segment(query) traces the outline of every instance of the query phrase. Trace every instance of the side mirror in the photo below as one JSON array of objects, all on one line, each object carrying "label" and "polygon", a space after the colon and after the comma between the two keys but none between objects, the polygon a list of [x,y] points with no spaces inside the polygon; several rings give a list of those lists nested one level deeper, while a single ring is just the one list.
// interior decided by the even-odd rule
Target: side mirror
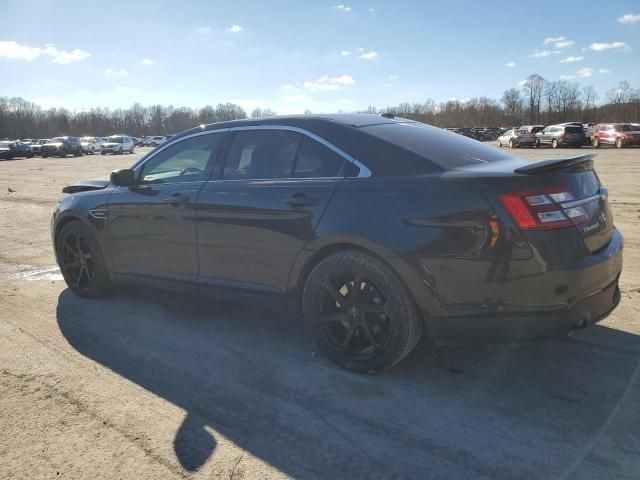
[{"label": "side mirror", "polygon": [[110,181],[113,185],[118,186],[131,186],[135,184],[135,172],[131,169],[121,169],[112,172],[110,176]]}]

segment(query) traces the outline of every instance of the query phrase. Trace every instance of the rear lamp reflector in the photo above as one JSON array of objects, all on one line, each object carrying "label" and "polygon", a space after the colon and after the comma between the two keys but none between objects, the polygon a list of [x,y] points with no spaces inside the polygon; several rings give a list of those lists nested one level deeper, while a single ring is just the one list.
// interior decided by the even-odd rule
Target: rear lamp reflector
[{"label": "rear lamp reflector", "polygon": [[515,193],[504,193],[499,195],[500,202],[520,229],[545,229],[566,227],[584,222],[590,218],[586,209],[582,206],[563,208],[561,203],[573,200],[574,196],[570,192],[553,190],[553,191]]}]

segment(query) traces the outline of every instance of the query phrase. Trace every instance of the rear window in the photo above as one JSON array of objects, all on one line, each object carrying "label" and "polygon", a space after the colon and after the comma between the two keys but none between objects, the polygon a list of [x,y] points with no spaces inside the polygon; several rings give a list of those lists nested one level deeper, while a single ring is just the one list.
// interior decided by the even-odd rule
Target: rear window
[{"label": "rear window", "polygon": [[360,128],[365,132],[416,154],[428,161],[446,170],[473,165],[482,164],[511,159],[510,155],[490,146],[469,138],[451,133],[445,130],[416,122],[417,123],[399,123],[376,125]]},{"label": "rear window", "polygon": [[583,133],[583,129],[582,127],[574,126],[567,126],[569,127],[565,127],[565,132],[574,134],[577,133]]},{"label": "rear window", "polygon": [[620,125],[615,125],[614,127],[616,132],[623,132],[636,130],[638,129],[634,129],[632,125],[628,124],[624,124]]}]

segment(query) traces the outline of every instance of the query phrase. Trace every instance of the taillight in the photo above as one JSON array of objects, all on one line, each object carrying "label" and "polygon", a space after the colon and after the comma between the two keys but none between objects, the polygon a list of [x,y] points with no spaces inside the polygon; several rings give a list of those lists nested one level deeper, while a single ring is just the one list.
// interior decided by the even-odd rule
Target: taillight
[{"label": "taillight", "polygon": [[499,195],[500,202],[520,229],[545,229],[566,227],[582,223],[590,219],[587,209],[580,205],[563,208],[563,203],[575,199],[570,192],[559,190],[548,190],[546,191],[511,193],[504,193]]}]

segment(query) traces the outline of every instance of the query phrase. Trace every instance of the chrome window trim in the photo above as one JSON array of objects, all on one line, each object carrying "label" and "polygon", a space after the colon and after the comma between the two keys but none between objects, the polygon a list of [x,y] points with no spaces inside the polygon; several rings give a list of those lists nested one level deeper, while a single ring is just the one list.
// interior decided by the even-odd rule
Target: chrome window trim
[{"label": "chrome window trim", "polygon": [[[359,169],[358,175],[354,177],[321,177],[324,178],[366,178],[371,177],[371,172],[369,168],[342,150],[323,138],[309,131],[299,127],[280,125],[255,125],[251,126],[245,126],[231,127],[228,131],[269,130],[283,130],[296,132],[306,136],[320,143],[344,158]],[[284,177],[290,179],[304,180],[305,179],[316,179],[319,177]],[[279,180],[277,179],[266,179],[269,180]],[[257,180],[261,179],[253,179]]]}]

